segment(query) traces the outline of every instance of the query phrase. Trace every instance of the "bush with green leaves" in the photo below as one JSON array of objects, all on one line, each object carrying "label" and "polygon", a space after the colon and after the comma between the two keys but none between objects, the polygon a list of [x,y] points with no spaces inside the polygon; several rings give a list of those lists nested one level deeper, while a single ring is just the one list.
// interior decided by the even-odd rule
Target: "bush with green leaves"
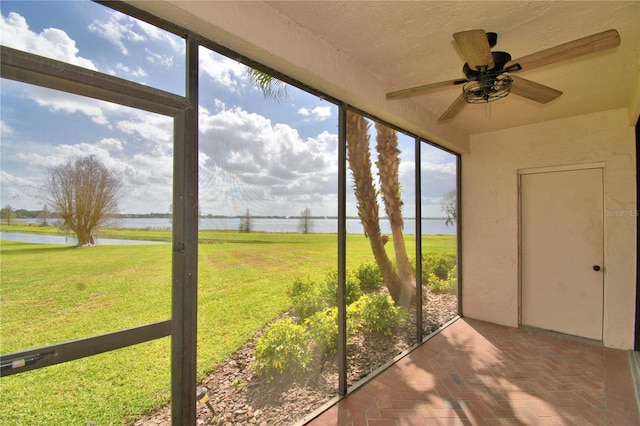
[{"label": "bush with green leaves", "polygon": [[391,335],[394,326],[398,324],[402,319],[406,318],[406,312],[403,308],[396,306],[390,296],[373,294],[363,296],[347,308],[347,317],[351,318],[359,324],[365,331],[379,333],[385,335]]},{"label": "bush with green leaves", "polygon": [[370,291],[379,289],[383,284],[383,277],[379,267],[376,262],[365,262],[360,265],[356,270],[356,275],[360,283],[360,288],[364,291]]},{"label": "bush with green leaves", "polygon": [[449,271],[446,279],[442,279],[432,273],[429,275],[428,282],[429,287],[432,291],[440,293],[450,292],[454,292],[456,288],[457,284],[457,268],[455,265],[452,270]]},{"label": "bush with green leaves", "polygon": [[[337,305],[338,275],[336,269],[326,274],[325,279],[324,299],[330,307],[338,306]],[[345,297],[347,306],[359,299],[363,293],[360,287],[360,282],[355,272],[351,271],[347,271],[346,276],[346,290]]]},{"label": "bush with green leaves", "polygon": [[295,278],[288,292],[291,299],[295,315],[302,319],[309,317],[316,313],[325,309],[327,305],[321,288],[314,282],[308,279],[304,280],[297,278]]},{"label": "bush with green leaves", "polygon": [[290,318],[284,318],[274,323],[267,329],[262,337],[256,342],[255,359],[255,370],[258,375],[265,375],[268,381],[273,380],[274,376],[286,372],[296,375],[304,372],[312,357],[312,353],[310,349],[310,338],[305,326],[296,323]]},{"label": "bush with green leaves", "polygon": [[[317,313],[306,319],[304,323],[307,327],[315,346],[320,349],[324,354],[333,355],[337,352],[338,346],[338,309],[333,307]],[[359,331],[362,327],[361,321],[358,321],[354,316],[347,315],[347,337],[348,339]]]},{"label": "bush with green leaves", "polygon": [[430,252],[425,252],[422,258],[422,279],[424,285],[428,285],[431,290],[435,292],[447,292],[454,291],[457,285],[457,260],[455,254],[449,254]]},{"label": "bush with green leaves", "polygon": [[332,355],[336,353],[338,348],[338,309],[334,307],[316,313],[305,320],[304,324],[306,325],[313,341],[316,347],[326,354]]}]

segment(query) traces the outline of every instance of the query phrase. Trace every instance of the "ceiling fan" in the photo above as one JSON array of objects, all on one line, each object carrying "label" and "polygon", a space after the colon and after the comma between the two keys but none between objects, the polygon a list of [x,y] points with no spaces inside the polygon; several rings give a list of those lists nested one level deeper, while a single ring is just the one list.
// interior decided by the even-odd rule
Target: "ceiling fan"
[{"label": "ceiling fan", "polygon": [[466,62],[463,67],[464,78],[450,80],[423,85],[387,93],[386,99],[394,99],[418,95],[447,86],[463,85],[463,91],[437,121],[442,122],[453,118],[460,112],[466,103],[487,103],[504,97],[512,93],[543,104],[547,103],[560,96],[563,92],[511,74],[521,71],[526,71],[547,65],[619,46],[620,42],[619,33],[614,29],[609,30],[565,43],[524,56],[512,61],[510,53],[490,50],[497,43],[497,34],[479,29],[459,32],[453,35],[454,40]]}]

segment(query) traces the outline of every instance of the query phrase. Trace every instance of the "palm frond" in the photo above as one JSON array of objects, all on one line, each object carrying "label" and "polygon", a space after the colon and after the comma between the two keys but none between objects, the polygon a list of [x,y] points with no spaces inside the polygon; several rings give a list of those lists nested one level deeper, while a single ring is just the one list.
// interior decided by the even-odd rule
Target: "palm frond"
[{"label": "palm frond", "polygon": [[288,99],[289,97],[287,89],[287,84],[280,80],[268,74],[256,69],[248,68],[247,74],[252,83],[261,91],[266,99],[270,99],[280,103]]}]

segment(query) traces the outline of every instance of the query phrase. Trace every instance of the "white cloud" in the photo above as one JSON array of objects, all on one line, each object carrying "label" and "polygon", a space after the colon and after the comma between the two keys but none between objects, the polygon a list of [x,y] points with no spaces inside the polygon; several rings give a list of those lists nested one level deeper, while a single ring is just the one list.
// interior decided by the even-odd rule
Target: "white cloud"
[{"label": "white cloud", "polygon": [[[12,194],[28,194],[34,199],[41,200],[33,195],[38,192],[34,185],[39,186],[39,182],[43,182],[48,168],[58,166],[76,158],[92,156],[122,179],[122,198],[120,204],[122,212],[134,212],[143,213],[153,211],[166,211],[171,202],[172,192],[172,158],[171,153],[163,154],[156,152],[148,152],[132,155],[124,150],[120,142],[111,138],[104,138],[94,144],[83,142],[75,144],[65,144],[54,146],[44,146],[38,151],[21,152],[17,155],[24,162],[24,167],[33,170],[39,170],[39,174],[34,173],[27,179],[9,175],[4,172],[2,177],[3,191],[2,197],[3,201]],[[9,194],[5,190],[5,183],[7,191],[11,188]],[[36,204],[30,207],[35,208]]]},{"label": "white cloud", "polygon": [[72,64],[94,70],[98,70],[91,60],[78,56],[79,50],[76,46],[75,41],[70,38],[64,31],[54,28],[48,28],[39,33],[31,31],[24,17],[14,12],[10,12],[6,18],[3,16],[0,17],[0,27],[1,41],[3,45]]},{"label": "white cloud", "polygon": [[337,135],[325,131],[313,138],[302,138],[296,129],[287,124],[273,123],[264,117],[237,107],[212,114],[201,114],[200,124],[201,138],[200,174],[202,181],[201,192],[203,211],[219,213],[222,206],[235,205],[240,211],[253,201],[272,214],[298,214],[303,207],[294,203],[307,203],[312,199],[318,200],[328,197],[335,202],[337,190],[336,176],[337,170]]},{"label": "white cloud", "polygon": [[98,147],[110,152],[117,151],[123,151],[124,149],[122,142],[116,139],[112,138],[104,138],[99,141],[96,144]]},{"label": "white cloud", "polygon": [[82,114],[91,118],[94,123],[117,129],[131,135],[135,135],[141,139],[163,147],[163,151],[172,150],[173,126],[172,118],[107,102],[43,88],[29,88],[28,96],[41,106],[45,107],[54,112],[64,112],[70,114]]},{"label": "white cloud", "polygon": [[130,17],[121,13],[113,11],[109,15],[107,20],[103,21],[96,19],[88,26],[89,31],[94,33],[118,47],[123,55],[127,55],[129,53],[124,41],[133,42],[140,42],[146,40],[145,36],[135,31],[137,21]]},{"label": "white cloud", "polygon": [[[123,178],[123,197],[120,204],[122,211],[133,212],[167,211],[172,193],[173,122],[171,118],[117,105],[41,88],[29,87],[23,94],[51,112],[50,116],[66,128],[73,129],[62,143],[55,145],[57,134],[39,141],[25,140],[18,145],[14,142],[3,153],[3,170],[16,176],[29,176],[22,184],[7,176],[3,177],[1,198],[3,202],[11,202],[13,195],[22,194],[18,206],[32,209],[41,207],[42,199],[37,188],[31,188],[24,183],[39,186],[44,180],[47,168],[59,165],[73,159],[92,155],[103,164]],[[103,134],[91,141],[92,134],[85,131],[79,131],[77,119],[65,117],[64,114],[81,114],[89,117],[95,122],[105,125],[105,130],[113,131],[113,136]],[[39,133],[47,135],[47,128],[41,128]],[[3,124],[3,138],[9,135]]]},{"label": "white cloud", "polygon": [[157,64],[167,67],[165,68],[169,68],[173,65],[174,57],[171,55],[164,55],[154,52],[147,48],[145,50],[147,55],[146,57],[147,61],[153,64]]},{"label": "white cloud", "polygon": [[[152,64],[157,64],[169,68],[174,65],[174,56],[184,56],[185,44],[183,39],[166,31],[144,22],[112,10],[105,19],[95,19],[88,27],[89,31],[93,32],[118,48],[123,55],[129,55],[131,43],[135,44],[144,42],[145,59]],[[127,75],[138,77],[146,77],[147,73],[139,66],[136,70],[125,70],[120,68]],[[154,50],[164,50],[164,52],[158,52]]]},{"label": "white cloud", "polygon": [[312,119],[315,121],[323,121],[329,119],[331,116],[331,106],[322,106],[320,107],[316,107],[312,109],[302,107],[298,111],[299,114]]},{"label": "white cloud", "polygon": [[105,115],[105,109],[115,110],[119,106],[92,99],[66,93],[38,87],[29,88],[28,96],[42,107],[46,107],[53,111],[60,111],[72,114],[79,113],[90,117],[93,122],[102,125],[108,125],[109,121]]},{"label": "white cloud", "polygon": [[128,75],[134,77],[147,77],[148,75],[146,71],[139,66],[137,67],[138,68],[133,70],[129,67],[121,63],[117,63],[115,68],[125,75]]},{"label": "white cloud", "polygon": [[14,129],[10,126],[3,120],[0,119],[0,134],[4,137],[12,135],[15,133]]},{"label": "white cloud", "polygon": [[455,176],[457,167],[455,162],[440,163],[428,162],[423,161],[421,164],[421,170],[428,172],[436,172]]},{"label": "white cloud", "polygon": [[19,185],[28,186],[32,183],[29,179],[14,175],[4,170],[0,170],[0,181],[4,185],[10,184],[13,185]]},{"label": "white cloud", "polygon": [[127,118],[116,122],[116,128],[130,135],[134,135],[150,144],[153,148],[155,152],[164,154],[172,152],[173,146],[173,122],[171,118],[155,114],[142,111],[131,111]]},{"label": "white cloud", "polygon": [[172,158],[170,155],[160,156],[155,156],[147,154],[137,154],[128,160],[124,171],[126,176],[128,177],[127,182],[133,187],[143,186],[164,185],[164,191],[172,187]]},{"label": "white cloud", "polygon": [[46,168],[55,167],[77,158],[82,158],[90,156],[94,156],[99,161],[105,165],[110,156],[108,151],[90,143],[79,143],[77,144],[63,144],[51,147],[49,146],[43,146],[41,150],[37,152],[31,151],[18,153],[18,157],[25,161],[30,166],[38,166],[42,168]]},{"label": "white cloud", "polygon": [[215,82],[220,84],[231,91],[235,91],[247,80],[246,73],[247,67],[236,61],[217,54],[208,49],[200,48],[199,52],[200,60],[200,67],[201,71]]},{"label": "white cloud", "polygon": [[184,40],[177,36],[148,23],[131,18],[137,26],[146,36],[150,40],[159,42],[170,47],[172,51],[181,52],[185,50],[185,44]]},{"label": "white cloud", "polygon": [[22,208],[23,203],[29,198],[35,198],[38,194],[38,188],[41,184],[42,180],[37,177],[31,176],[27,178],[13,174],[5,170],[0,170],[0,189],[2,196],[3,206],[7,204],[11,204],[15,207]]}]

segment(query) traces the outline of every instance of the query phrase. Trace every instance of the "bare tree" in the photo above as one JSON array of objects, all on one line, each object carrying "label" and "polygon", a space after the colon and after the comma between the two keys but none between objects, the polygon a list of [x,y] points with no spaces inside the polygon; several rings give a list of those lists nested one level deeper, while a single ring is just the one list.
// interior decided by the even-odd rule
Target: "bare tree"
[{"label": "bare tree", "polygon": [[247,209],[246,214],[241,220],[240,222],[239,229],[240,232],[248,233],[252,232],[253,228],[253,221],[251,217],[249,209]]},{"label": "bare tree", "polygon": [[107,222],[117,211],[121,187],[121,181],[115,174],[91,156],[90,157],[80,158],[50,169],[44,188],[46,195],[47,201],[60,216],[66,226],[76,234],[79,247],[95,245],[93,231]]},{"label": "bare tree", "polygon": [[441,208],[445,213],[447,217],[445,223],[447,226],[455,224],[457,220],[457,194],[455,189],[447,193],[441,200]]},{"label": "bare tree", "polygon": [[6,220],[8,225],[12,224],[11,223],[11,219],[15,218],[17,216],[16,215],[12,206],[11,205],[7,205],[1,209],[0,212],[0,216],[1,218]]},{"label": "bare tree", "polygon": [[41,220],[42,218],[42,224],[43,226],[47,226],[48,225],[48,221],[50,218],[50,214],[48,210],[48,208],[46,204],[45,203],[41,212],[38,216]]},{"label": "bare tree", "polygon": [[300,219],[298,227],[301,233],[306,234],[310,233],[313,226],[312,219],[311,210],[307,207],[302,211],[300,215]]}]

